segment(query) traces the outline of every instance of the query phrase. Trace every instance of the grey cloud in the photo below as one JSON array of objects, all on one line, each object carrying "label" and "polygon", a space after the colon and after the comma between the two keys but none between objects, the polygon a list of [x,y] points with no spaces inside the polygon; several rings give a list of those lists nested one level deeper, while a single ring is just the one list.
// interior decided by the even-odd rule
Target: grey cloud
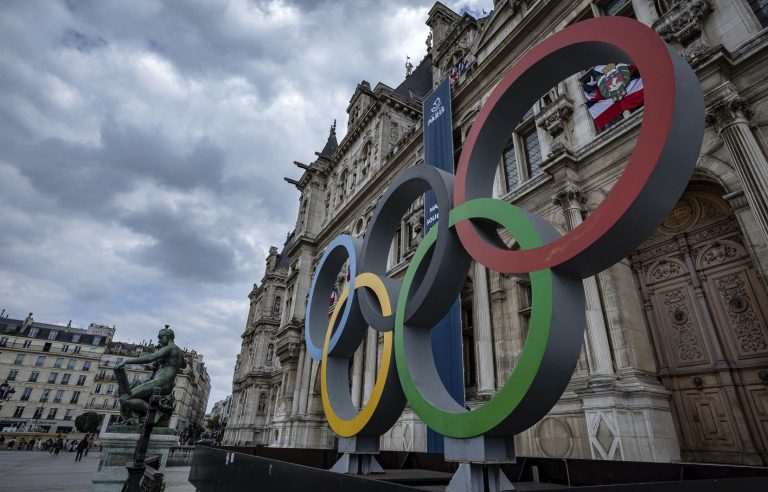
[{"label": "grey cloud", "polygon": [[[281,179],[299,174],[292,160],[309,161],[325,142],[330,121],[338,119],[341,139],[348,99],[361,79],[397,85],[404,75],[405,54],[417,61],[424,53],[427,30],[422,21],[433,1],[288,1],[278,3],[263,1],[139,2],[67,0],[62,2],[27,1],[4,4],[0,19],[0,299],[15,315],[35,311],[37,319],[118,324],[120,338],[154,338],[160,320],[176,325],[185,344],[204,352],[214,383],[211,403],[228,392],[252,283],[260,278],[268,245],[281,246],[295,219],[299,192]],[[481,5],[474,1],[457,0],[450,7]],[[209,343],[209,333],[216,333],[221,343]]]},{"label": "grey cloud", "polygon": [[132,253],[140,263],[159,267],[174,277],[205,282],[219,282],[231,280],[235,269],[235,257],[233,248],[213,230],[203,227],[196,227],[186,211],[171,211],[167,209],[154,208],[144,212],[132,213],[122,217],[121,222],[135,231],[153,238],[153,244],[142,247]]}]

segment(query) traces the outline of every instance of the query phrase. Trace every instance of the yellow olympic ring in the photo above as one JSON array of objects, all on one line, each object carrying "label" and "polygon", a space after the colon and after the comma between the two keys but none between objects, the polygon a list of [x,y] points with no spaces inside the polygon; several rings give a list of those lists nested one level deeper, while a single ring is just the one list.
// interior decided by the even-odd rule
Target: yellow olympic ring
[{"label": "yellow olympic ring", "polygon": [[[355,417],[346,419],[338,415],[333,408],[327,391],[327,368],[328,348],[337,317],[349,295],[349,287],[347,286],[340,296],[330,318],[324,342],[321,366],[321,392],[323,408],[330,427],[339,435],[343,437],[350,437],[359,433],[370,420],[378,406],[384,390],[387,376],[391,369],[392,365],[393,331],[383,333],[383,347],[381,360],[374,387],[368,401]],[[389,316],[393,313],[389,296],[381,279],[374,274],[365,272],[355,277],[355,288],[365,287],[371,290],[377,299],[383,316]]]}]

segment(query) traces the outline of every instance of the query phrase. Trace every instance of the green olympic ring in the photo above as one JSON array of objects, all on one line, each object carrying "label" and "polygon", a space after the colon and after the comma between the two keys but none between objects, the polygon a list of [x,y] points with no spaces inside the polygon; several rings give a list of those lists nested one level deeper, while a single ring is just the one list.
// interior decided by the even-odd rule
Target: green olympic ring
[{"label": "green olympic ring", "polygon": [[[410,290],[418,269],[437,239],[438,229],[433,227],[420,243],[406,272],[396,307],[394,327],[396,364],[402,388],[412,409],[430,428],[448,437],[467,438],[485,434],[509,435],[524,430],[541,418],[541,408],[551,408],[567,386],[580,350],[584,327],[578,321],[584,300],[582,281],[575,277],[548,269],[529,272],[533,302],[528,334],[516,367],[502,388],[484,405],[469,411],[454,401],[440,381],[433,359],[424,353],[430,345],[430,329],[404,324],[405,310]],[[449,226],[454,227],[458,222],[469,219],[486,219],[494,221],[512,232],[522,249],[531,249],[545,244],[541,229],[548,227],[557,234],[552,226],[506,202],[490,198],[479,198],[464,203],[449,212]],[[534,397],[531,389],[544,385],[552,390]]]}]

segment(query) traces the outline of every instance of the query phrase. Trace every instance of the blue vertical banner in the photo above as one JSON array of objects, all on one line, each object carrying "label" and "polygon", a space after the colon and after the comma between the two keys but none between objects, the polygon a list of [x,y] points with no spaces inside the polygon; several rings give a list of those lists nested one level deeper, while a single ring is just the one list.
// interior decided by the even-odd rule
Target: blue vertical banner
[{"label": "blue vertical banner", "polygon": [[[447,78],[425,98],[423,105],[423,123],[424,160],[426,165],[434,166],[446,172],[454,173],[452,129],[451,94],[449,79]],[[465,404],[462,343],[462,332],[460,298],[456,300],[449,312],[432,330],[431,340],[435,363],[443,384],[454,399],[461,405]],[[425,233],[437,224],[441,212],[432,192],[427,192],[424,197]],[[443,453],[443,436],[428,428],[427,433],[427,452]]]}]

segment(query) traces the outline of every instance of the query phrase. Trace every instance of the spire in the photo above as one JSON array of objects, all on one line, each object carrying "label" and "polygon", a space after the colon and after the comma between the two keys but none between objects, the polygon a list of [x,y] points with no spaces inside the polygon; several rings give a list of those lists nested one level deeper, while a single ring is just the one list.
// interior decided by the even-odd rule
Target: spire
[{"label": "spire", "polygon": [[332,125],[330,128],[330,133],[327,141],[322,151],[317,153],[318,157],[330,159],[338,147],[336,136],[336,122],[335,118]]}]

